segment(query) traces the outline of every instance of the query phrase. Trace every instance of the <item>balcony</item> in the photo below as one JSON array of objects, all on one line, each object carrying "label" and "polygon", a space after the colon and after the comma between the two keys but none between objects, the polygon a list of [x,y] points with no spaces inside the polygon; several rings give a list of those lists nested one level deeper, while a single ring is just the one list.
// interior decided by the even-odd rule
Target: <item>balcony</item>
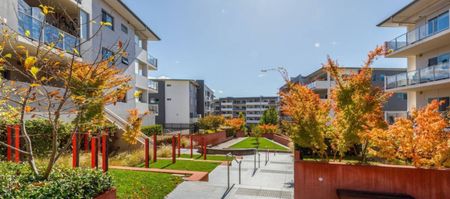
[{"label": "balcony", "polygon": [[147,61],[148,63],[156,68],[158,68],[158,62],[157,58],[156,58],[149,54],[147,54]]},{"label": "balcony", "polygon": [[221,108],[221,111],[233,111],[233,108]]},{"label": "balcony", "polygon": [[222,102],[221,105],[224,106],[232,106],[233,104],[233,102]]},{"label": "balcony", "polygon": [[147,90],[148,88],[148,80],[149,82],[148,78],[139,74],[135,74],[135,79],[134,77],[135,82],[135,86],[139,88]]},{"label": "balcony", "polygon": [[328,89],[334,86],[335,84],[335,82],[333,81],[329,81],[331,82],[324,80],[318,80],[313,82],[312,82],[307,85],[308,88],[312,90]]},{"label": "balcony", "polygon": [[73,53],[74,49],[77,49],[79,52],[79,39],[76,37],[60,29],[45,22],[44,19],[39,19],[22,12],[18,12],[18,33],[22,35],[22,36],[26,36],[26,32],[29,31],[29,38],[35,41],[41,40],[44,44],[49,45],[54,45],[58,49],[62,50],[69,53]]},{"label": "balcony", "polygon": [[246,108],[246,111],[263,111],[267,110],[267,108]]},{"label": "balcony", "polygon": [[428,21],[428,22],[418,26],[414,29],[392,40],[385,43],[386,47],[392,52],[387,57],[404,57],[410,55],[414,55],[422,53],[437,48],[447,45],[450,40],[450,31],[448,31],[450,26],[449,14],[447,12],[432,20]]},{"label": "balcony", "polygon": [[436,88],[436,86],[450,84],[450,70],[449,63],[445,63],[437,65],[423,68],[417,70],[386,77],[385,84],[385,90],[400,91],[413,90],[419,88],[424,89],[428,87],[432,87]]},{"label": "balcony", "polygon": [[148,81],[148,86],[149,90],[155,92],[153,93],[157,93],[158,91],[158,83],[157,81],[149,80]]},{"label": "balcony", "polygon": [[266,102],[262,101],[263,102],[246,102],[246,105],[268,105],[269,103],[270,102]]},{"label": "balcony", "polygon": [[158,115],[159,113],[159,108],[158,104],[149,104],[148,108],[151,113],[151,114]]}]

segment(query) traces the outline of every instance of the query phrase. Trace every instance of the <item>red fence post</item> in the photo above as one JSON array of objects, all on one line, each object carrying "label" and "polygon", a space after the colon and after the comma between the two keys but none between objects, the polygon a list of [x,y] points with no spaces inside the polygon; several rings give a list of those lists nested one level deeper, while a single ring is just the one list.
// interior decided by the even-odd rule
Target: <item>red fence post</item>
[{"label": "red fence post", "polygon": [[157,160],[157,136],[155,133],[153,136],[153,162],[156,162]]},{"label": "red fence post", "polygon": [[97,145],[97,139],[96,137],[92,137],[91,140],[91,168],[98,168],[98,149],[96,145]]},{"label": "red fence post", "polygon": [[206,151],[206,140],[203,136],[202,141],[203,139],[203,152],[204,160],[208,159],[207,158]]},{"label": "red fence post", "polygon": [[77,136],[78,138],[76,131],[72,136],[72,167],[75,168],[79,166],[78,156],[77,155],[78,151]]},{"label": "red fence post", "polygon": [[84,136],[84,148],[85,152],[88,152],[89,150],[89,139],[88,141],[89,137],[88,133],[85,133]]},{"label": "red fence post", "polygon": [[108,150],[107,146],[108,146],[107,142],[108,140],[108,136],[107,134],[103,134],[102,137],[102,168],[103,172],[107,172],[108,170]]},{"label": "red fence post", "polygon": [[190,135],[190,157],[193,158],[193,137],[194,136]]},{"label": "red fence post", "polygon": [[175,145],[176,139],[174,135],[172,138],[172,163],[176,163],[176,156],[175,158],[176,154],[175,154],[176,152],[176,147]]},{"label": "red fence post", "polygon": [[20,162],[20,153],[18,149],[20,149],[20,127],[19,125],[15,125],[15,149],[16,147],[15,152],[15,162],[18,163]]},{"label": "red fence post", "polygon": [[145,168],[149,168],[149,138],[145,138]]},{"label": "red fence post", "polygon": [[178,157],[182,156],[181,155],[180,148],[181,150],[181,135],[179,132],[178,137],[178,144],[177,142],[178,148]]},{"label": "red fence post", "polygon": [[12,141],[12,134],[11,130],[12,132],[11,126],[7,126],[7,146],[8,144],[7,151],[7,160],[10,161],[11,161],[12,157],[11,158],[12,147],[11,149]]}]

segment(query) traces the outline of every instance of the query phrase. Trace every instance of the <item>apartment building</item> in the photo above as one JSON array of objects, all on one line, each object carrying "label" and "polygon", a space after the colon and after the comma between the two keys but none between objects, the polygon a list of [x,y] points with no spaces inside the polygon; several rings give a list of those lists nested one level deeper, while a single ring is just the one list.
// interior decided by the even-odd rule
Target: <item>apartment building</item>
[{"label": "apartment building", "polygon": [[214,97],[214,92],[205,84],[204,80],[176,79],[159,79],[153,81],[156,81],[158,85],[158,93],[149,94],[149,105],[156,114],[156,123],[163,125],[164,129],[169,131],[176,130],[189,130],[193,131],[196,123],[200,117],[210,114],[212,109],[212,101]]},{"label": "apartment building", "polygon": [[279,97],[273,97],[261,96],[259,97],[232,97],[220,98],[215,101],[214,105],[215,115],[221,115],[227,118],[234,118],[238,117],[241,113],[245,115],[246,123],[249,124],[255,124],[259,123],[260,119],[264,112],[266,110],[272,107],[276,108],[278,111],[279,105]]},{"label": "apartment building", "polygon": [[[124,73],[132,77],[130,84],[132,88],[128,93],[125,100],[114,105],[108,106],[106,112],[110,113],[125,120],[128,116],[128,109],[138,109],[140,113],[148,112],[148,94],[157,92],[148,78],[150,72],[157,70],[158,64],[157,59],[148,54],[149,46],[149,41],[160,41],[159,37],[134,13],[120,0],[64,0],[52,1],[30,0],[1,0],[0,5],[0,16],[6,18],[8,26],[19,34],[18,42],[29,49],[36,49],[39,40],[48,45],[54,43],[57,48],[71,54],[74,48],[80,44],[78,50],[80,54],[76,60],[88,63],[93,63],[97,60],[106,59],[116,50],[122,47],[127,53],[116,62],[116,66],[124,71]],[[6,79],[20,81],[20,75],[10,71],[4,71],[2,74]],[[45,17],[41,12],[40,3],[54,8],[54,13],[50,13]],[[149,115],[144,118],[144,125],[154,124],[154,115]],[[101,21],[111,23],[111,26],[104,27],[99,32]],[[137,90],[142,93],[141,97],[135,99],[134,94]],[[28,40],[26,36],[26,32],[30,32]],[[61,42],[59,35],[63,35]]]},{"label": "apartment building", "polygon": [[386,77],[385,87],[387,91],[396,92],[406,92],[408,96],[407,106],[407,110],[410,111],[415,108],[423,107],[431,101],[435,99],[445,102],[440,106],[440,111],[447,111],[449,106],[450,86],[450,70],[449,66],[450,52],[450,41],[449,16],[450,2],[446,0],[415,0],[378,24],[379,27],[403,27],[406,29],[405,33],[385,43],[390,52],[386,57],[391,58],[407,58],[407,72],[391,76]]},{"label": "apartment building", "polygon": [[[292,82],[299,83],[305,85],[320,96],[321,99],[330,99],[332,89],[335,87],[335,82],[331,75],[323,67],[306,76],[299,75],[290,79]],[[385,117],[388,122],[393,122],[394,118],[406,112],[407,97],[405,93],[399,92],[393,95],[384,106]],[[372,81],[373,85],[383,88],[386,76],[391,76],[406,72],[406,68],[373,68]],[[341,68],[343,75],[347,75],[354,74],[359,72],[360,68],[356,67],[343,67]],[[287,85],[283,85],[280,89],[281,92]]]}]

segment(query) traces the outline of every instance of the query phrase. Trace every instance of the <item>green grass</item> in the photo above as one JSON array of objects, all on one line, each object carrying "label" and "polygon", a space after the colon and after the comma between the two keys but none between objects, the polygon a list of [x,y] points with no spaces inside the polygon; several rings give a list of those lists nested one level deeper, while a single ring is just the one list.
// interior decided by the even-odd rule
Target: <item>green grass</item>
[{"label": "green grass", "polygon": [[288,151],[288,149],[278,144],[276,144],[272,142],[265,138],[259,138],[259,146],[258,144],[255,137],[251,137],[244,139],[244,140],[233,145],[229,148],[257,148],[261,150],[266,149],[275,150]]},{"label": "green grass", "polygon": [[[226,156],[224,155],[207,155],[207,160],[225,161],[226,161]],[[203,160],[203,156],[200,154],[193,154],[193,158],[191,159],[199,160]],[[181,154],[181,158],[190,158],[190,154]],[[232,158],[230,157],[227,159],[232,160]]]},{"label": "green grass", "polygon": [[[208,162],[197,161],[185,160],[177,160],[175,164],[172,164],[172,160],[166,159],[158,159],[156,163],[152,163],[150,164],[150,168],[168,169],[177,170],[199,171],[210,172],[216,168],[219,164],[220,163]],[[143,163],[138,165],[139,167],[143,167],[144,165]]]},{"label": "green grass", "polygon": [[178,184],[182,182],[182,178],[180,177],[169,174],[146,172],[133,171],[117,170],[112,169],[108,172],[112,177],[113,181],[117,191],[118,198],[143,198],[162,199],[172,191]]}]

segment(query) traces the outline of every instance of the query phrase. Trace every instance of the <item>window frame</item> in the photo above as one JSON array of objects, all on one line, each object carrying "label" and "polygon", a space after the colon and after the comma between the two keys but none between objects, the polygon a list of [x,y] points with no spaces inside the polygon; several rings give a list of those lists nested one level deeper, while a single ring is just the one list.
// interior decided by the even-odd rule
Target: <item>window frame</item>
[{"label": "window frame", "polygon": [[121,23],[121,31],[126,34],[128,34],[129,33],[128,26],[124,25],[126,24]]},{"label": "window frame", "polygon": [[[114,29],[114,21],[115,21],[113,16],[108,12],[106,10],[102,9],[102,16],[101,21],[104,22],[110,22],[111,24],[111,26],[105,26],[109,29],[113,31],[114,31],[115,27]],[[109,16],[111,19],[111,21],[105,21],[106,18],[104,18]]]}]

